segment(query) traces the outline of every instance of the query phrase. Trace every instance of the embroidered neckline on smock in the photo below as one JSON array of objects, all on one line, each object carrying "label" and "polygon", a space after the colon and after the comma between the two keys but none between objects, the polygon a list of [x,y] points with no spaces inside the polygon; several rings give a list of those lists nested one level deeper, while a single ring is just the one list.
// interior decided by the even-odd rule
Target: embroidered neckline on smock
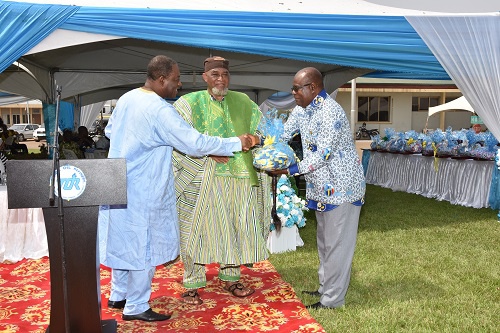
[{"label": "embroidered neckline on smock", "polygon": [[209,94],[210,95],[210,99],[213,101],[222,102],[225,100],[225,96],[224,95],[221,101],[220,101],[216,99],[213,95]]},{"label": "embroidered neckline on smock", "polygon": [[327,97],[328,96],[327,92],[323,89],[311,102],[308,106],[317,107],[321,106],[321,105]]}]

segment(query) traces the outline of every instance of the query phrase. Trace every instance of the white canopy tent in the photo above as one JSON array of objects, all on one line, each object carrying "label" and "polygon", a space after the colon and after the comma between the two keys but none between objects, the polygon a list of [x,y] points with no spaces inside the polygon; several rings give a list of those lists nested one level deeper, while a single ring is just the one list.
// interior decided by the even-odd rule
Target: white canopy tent
[{"label": "white canopy tent", "polygon": [[[424,130],[425,131],[427,130],[429,119],[434,114],[446,111],[458,110],[462,110],[467,111],[474,113],[475,112],[471,105],[468,102],[464,96],[461,97],[446,103],[433,107],[429,107],[429,109]],[[443,122],[444,118],[442,118],[440,127],[443,128]]]},{"label": "white canopy tent", "polygon": [[428,118],[436,113],[444,111],[457,110],[462,110],[469,111],[474,113],[475,112],[471,105],[469,103],[463,95],[462,97],[458,98],[447,103],[442,104],[434,107],[430,107],[428,113]]}]

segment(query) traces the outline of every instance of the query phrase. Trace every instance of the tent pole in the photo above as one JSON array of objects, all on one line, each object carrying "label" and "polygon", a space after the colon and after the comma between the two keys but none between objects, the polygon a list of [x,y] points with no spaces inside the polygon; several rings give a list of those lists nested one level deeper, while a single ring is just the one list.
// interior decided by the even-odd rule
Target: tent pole
[{"label": "tent pole", "polygon": [[[441,112],[440,115],[440,127],[444,132],[445,128],[445,112]],[[446,99],[445,97],[445,93],[441,93],[440,100],[440,104],[444,104]]]},{"label": "tent pole", "polygon": [[351,128],[352,136],[355,140],[355,136],[356,128],[355,130],[356,118],[357,103],[356,84],[356,79],[352,79],[351,82],[351,115],[350,113]]}]

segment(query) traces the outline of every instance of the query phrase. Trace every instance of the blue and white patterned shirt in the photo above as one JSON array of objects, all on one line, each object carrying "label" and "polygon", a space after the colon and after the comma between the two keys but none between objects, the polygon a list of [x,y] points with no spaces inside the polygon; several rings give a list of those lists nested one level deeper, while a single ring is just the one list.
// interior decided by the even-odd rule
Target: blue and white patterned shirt
[{"label": "blue and white patterned shirt", "polygon": [[340,105],[323,90],[322,90],[310,104],[305,108],[297,106],[293,109],[285,125],[282,139],[287,142],[295,135],[300,133],[303,147],[303,160],[289,167],[289,171],[291,175],[303,174],[307,183],[306,190],[306,198],[318,205],[318,210],[324,210],[319,207],[326,205],[339,205],[343,203],[362,203],[366,186],[362,165],[356,150],[348,120],[344,111]]}]

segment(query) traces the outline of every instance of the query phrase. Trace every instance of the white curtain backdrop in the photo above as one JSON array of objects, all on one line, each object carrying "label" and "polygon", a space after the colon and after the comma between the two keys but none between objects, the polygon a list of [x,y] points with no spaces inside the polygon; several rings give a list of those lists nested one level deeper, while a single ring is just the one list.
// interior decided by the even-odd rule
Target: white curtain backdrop
[{"label": "white curtain backdrop", "polygon": [[[289,110],[293,109],[296,105],[295,100],[292,94],[288,94],[281,96],[272,96],[270,97],[260,105],[261,112],[266,113],[270,109],[276,108],[278,110]],[[329,95],[335,100],[338,92],[338,88]]]},{"label": "white curtain backdrop", "polygon": [[412,16],[406,18],[424,41],[488,128],[499,141],[500,139],[500,13],[460,16]]},{"label": "white curtain backdrop", "polygon": [[105,103],[106,102],[100,102],[81,107],[80,112],[80,125],[78,126],[84,126],[88,128],[89,129],[92,124],[96,119],[103,107]]}]

